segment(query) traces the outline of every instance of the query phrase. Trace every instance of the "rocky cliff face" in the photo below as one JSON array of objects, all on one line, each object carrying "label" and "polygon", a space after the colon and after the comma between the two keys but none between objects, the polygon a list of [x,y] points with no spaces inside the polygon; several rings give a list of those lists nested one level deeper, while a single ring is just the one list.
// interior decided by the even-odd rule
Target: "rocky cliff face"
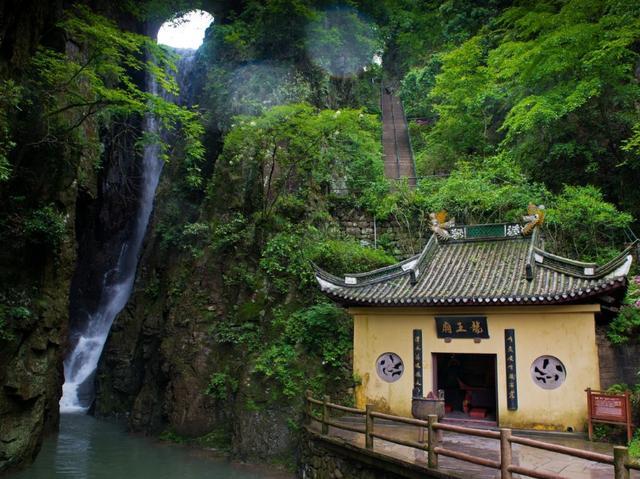
[{"label": "rocky cliff face", "polygon": [[[131,430],[157,434],[168,431],[179,436],[205,439],[214,434],[213,446],[232,450],[234,455],[245,458],[266,458],[290,452],[292,436],[285,419],[295,414],[289,405],[267,407],[267,391],[256,391],[260,386],[251,382],[251,361],[240,348],[217,343],[212,339],[212,316],[225,314],[225,300],[222,296],[222,271],[214,258],[195,262],[187,256],[178,254],[169,259],[163,254],[157,236],[149,240],[133,298],[114,324],[99,367],[96,411],[98,415],[128,415]],[[238,384],[237,389],[223,398],[207,394],[212,371],[228,370]],[[254,402],[256,397],[264,399],[264,405]],[[161,193],[157,203],[164,201]]]},{"label": "rocky cliff face", "polygon": [[[46,161],[52,154],[62,159],[63,153],[45,144],[28,146],[37,136],[26,112],[13,111],[7,111],[8,119],[22,127],[14,138],[17,144],[14,151],[14,177],[0,186],[0,287],[0,396],[0,472],[31,460],[38,451],[44,433],[55,428],[58,420],[58,402],[62,381],[62,360],[68,325],[68,291],[75,260],[75,200],[79,188],[78,173],[87,166],[81,155],[67,155],[63,162]],[[9,2],[0,7],[0,74],[19,83],[23,69],[36,47],[58,17],[62,2]],[[49,220],[56,220],[56,237],[47,236],[46,225]],[[84,187],[90,188],[91,179],[87,178]]]},{"label": "rocky cliff face", "polygon": [[[180,188],[184,181],[178,148],[177,156],[166,165],[156,197],[155,208],[140,263],[134,291],[127,306],[114,322],[98,368],[95,413],[100,416],[126,416],[132,431],[154,434],[167,433],[181,437],[194,438],[211,446],[231,451],[236,456],[246,458],[267,458],[290,452],[292,436],[285,419],[293,413],[290,405],[265,407],[268,394],[251,381],[252,363],[242,346],[214,341],[214,318],[225,317],[229,312],[230,304],[223,278],[233,263],[227,258],[207,254],[195,258],[191,251],[175,244],[167,245],[166,225],[171,223],[177,212],[183,222],[196,221],[203,213],[203,196],[180,193]],[[185,93],[178,101],[199,104],[205,69],[197,62],[188,66],[193,75],[178,78]],[[212,371],[227,371],[235,385],[223,396],[209,393]],[[216,157],[217,144],[210,147],[209,157]],[[217,132],[208,131],[209,137],[215,137]]]},{"label": "rocky cliff face", "polygon": [[[82,318],[83,301],[91,301],[91,283],[95,285],[87,257],[98,263],[111,260],[100,256],[98,246],[124,231],[128,204],[135,202],[135,185],[123,180],[125,175],[135,178],[134,154],[121,155],[123,151],[134,151],[132,137],[115,130],[101,132],[102,138],[113,137],[121,140],[105,142],[111,147],[104,152],[101,168],[96,168],[97,142],[91,148],[68,145],[47,136],[41,121],[43,111],[38,102],[26,100],[20,109],[14,108],[4,112],[12,128],[12,140],[15,144],[10,153],[11,177],[0,185],[0,305],[0,472],[26,464],[37,455],[44,433],[57,429],[61,391],[64,380],[62,364],[68,345],[70,317]],[[83,55],[81,47],[65,38],[55,26],[62,13],[63,2],[9,2],[0,5],[0,80],[13,82],[23,89],[22,95],[29,95],[27,66],[38,45],[46,45],[71,55]],[[96,123],[91,120],[84,122],[77,133],[80,137],[96,139],[98,135]]]},{"label": "rocky cliff face", "polygon": [[10,336],[0,340],[0,432],[0,471],[32,460],[39,449],[44,433],[57,427],[58,417],[58,404],[63,380],[62,363],[67,334],[68,316],[68,293],[75,257],[73,237],[73,222],[74,202],[73,187],[66,198],[59,198],[68,215],[69,223],[65,239],[57,253],[44,259],[36,270],[18,279],[12,274],[17,266],[15,257],[2,262],[2,297],[10,304],[17,300],[20,304],[27,304],[25,317],[13,318]]},{"label": "rocky cliff face", "polygon": [[143,258],[143,266],[139,274],[136,290],[129,304],[114,324],[98,372],[98,397],[95,413],[102,415],[117,413],[130,414],[130,425],[133,430],[158,433],[169,427],[177,434],[194,437],[203,435],[214,427],[216,420],[216,407],[212,398],[205,395],[211,362],[216,360],[216,352],[208,344],[209,323],[206,319],[207,308],[215,308],[216,282],[202,267],[193,269],[181,263],[180,258],[166,258],[156,250],[157,242],[152,238],[147,246],[148,251]]}]

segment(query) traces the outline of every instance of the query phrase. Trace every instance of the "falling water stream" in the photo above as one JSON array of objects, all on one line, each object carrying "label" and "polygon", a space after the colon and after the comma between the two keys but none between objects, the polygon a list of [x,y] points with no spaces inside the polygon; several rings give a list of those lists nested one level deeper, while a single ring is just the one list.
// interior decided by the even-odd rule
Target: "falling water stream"
[{"label": "falling water stream", "polygon": [[[152,142],[144,147],[141,171],[142,181],[138,208],[136,213],[134,226],[131,236],[121,246],[119,257],[115,268],[104,273],[101,296],[96,309],[91,313],[84,330],[80,332],[74,348],[68,355],[64,363],[64,377],[63,394],[59,404],[61,413],[87,411],[93,401],[93,382],[97,366],[109,332],[116,315],[124,308],[131,294],[141,248],[152,210],[155,193],[163,166],[157,142]],[[157,137],[159,131],[158,122],[153,115],[148,114],[145,119],[145,132]],[[147,83],[148,90],[157,96],[159,90],[156,81],[151,77]]]},{"label": "falling water stream", "polygon": [[[113,321],[126,304],[131,294],[142,245],[153,207],[155,193],[163,166],[158,143],[146,145],[142,154],[140,200],[136,211],[131,235],[119,246],[119,255],[115,268],[104,272],[101,297],[83,330],[73,332],[78,341],[64,362],[65,381],[60,402],[61,419],[59,434],[45,438],[42,449],[34,463],[23,471],[11,475],[12,479],[109,479],[113,478],[144,479],[199,479],[210,478],[227,479],[292,478],[289,473],[231,463],[223,459],[215,452],[178,446],[148,438],[127,434],[124,425],[97,419],[86,414],[94,399],[94,380],[97,366]],[[195,56],[194,51],[180,50],[178,84],[188,80]],[[155,136],[159,134],[159,126],[152,114],[145,117],[145,131]],[[147,85],[148,91],[158,95],[158,84],[151,78]]]}]

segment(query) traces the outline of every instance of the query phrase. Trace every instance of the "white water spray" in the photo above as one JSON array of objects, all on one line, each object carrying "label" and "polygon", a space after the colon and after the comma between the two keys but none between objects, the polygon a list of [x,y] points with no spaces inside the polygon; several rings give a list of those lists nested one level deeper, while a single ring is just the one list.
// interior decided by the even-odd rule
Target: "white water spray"
[{"label": "white water spray", "polygon": [[[155,194],[163,164],[159,154],[159,146],[156,141],[144,147],[141,170],[142,182],[139,203],[132,235],[122,246],[116,267],[105,273],[101,295],[97,308],[89,316],[85,329],[81,334],[74,348],[64,361],[64,378],[63,393],[60,403],[60,413],[80,412],[86,412],[93,402],[93,381],[99,360],[112,324],[116,316],[125,306],[129,298],[133,287],[139,256],[151,213]],[[154,115],[148,114],[145,119],[145,131],[154,138],[160,133],[158,123]],[[150,78],[147,85],[149,92],[158,95],[158,89],[156,81]]]}]

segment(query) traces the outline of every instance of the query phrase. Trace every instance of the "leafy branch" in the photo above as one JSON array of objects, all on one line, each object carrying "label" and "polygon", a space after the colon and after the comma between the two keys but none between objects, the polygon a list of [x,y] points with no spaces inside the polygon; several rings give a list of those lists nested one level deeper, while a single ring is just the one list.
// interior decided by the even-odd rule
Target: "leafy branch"
[{"label": "leafy branch", "polygon": [[[140,118],[148,114],[155,115],[164,131],[180,135],[179,143],[184,150],[188,169],[194,176],[189,183],[198,186],[199,163],[203,160],[204,150],[201,141],[203,130],[198,112],[174,104],[165,98],[180,93],[174,74],[176,55],[147,36],[121,30],[112,21],[94,13],[84,6],[74,6],[58,25],[67,38],[67,51],[63,53],[41,46],[31,61],[32,79],[28,86],[38,102],[43,107],[44,137],[68,143],[71,134],[87,136],[86,121],[94,117],[99,127],[128,118]],[[164,95],[146,89],[140,82],[140,74],[153,78]],[[169,157],[169,146],[158,138],[164,159]],[[88,138],[97,143],[96,138]]]}]

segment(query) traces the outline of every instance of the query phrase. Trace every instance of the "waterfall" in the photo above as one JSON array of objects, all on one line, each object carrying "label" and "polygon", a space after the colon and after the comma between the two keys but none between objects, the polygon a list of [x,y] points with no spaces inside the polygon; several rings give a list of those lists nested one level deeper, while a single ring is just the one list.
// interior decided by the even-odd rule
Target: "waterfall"
[{"label": "waterfall", "polygon": [[[125,306],[132,292],[137,267],[143,242],[153,207],[153,202],[163,165],[160,155],[160,148],[158,142],[154,141],[144,147],[140,172],[142,178],[134,226],[130,237],[126,238],[120,246],[118,259],[115,268],[104,271],[100,298],[95,309],[87,313],[89,317],[82,331],[72,331],[78,339],[64,362],[64,378],[63,393],[60,403],[60,412],[86,412],[92,404],[94,397],[94,379],[98,363],[111,327],[115,318]],[[160,131],[157,119],[151,114],[147,114],[144,120],[144,130],[152,138],[158,137]],[[148,75],[147,90],[155,95],[158,95],[158,84],[152,76]],[[181,63],[192,60],[194,55],[183,55]]]}]

